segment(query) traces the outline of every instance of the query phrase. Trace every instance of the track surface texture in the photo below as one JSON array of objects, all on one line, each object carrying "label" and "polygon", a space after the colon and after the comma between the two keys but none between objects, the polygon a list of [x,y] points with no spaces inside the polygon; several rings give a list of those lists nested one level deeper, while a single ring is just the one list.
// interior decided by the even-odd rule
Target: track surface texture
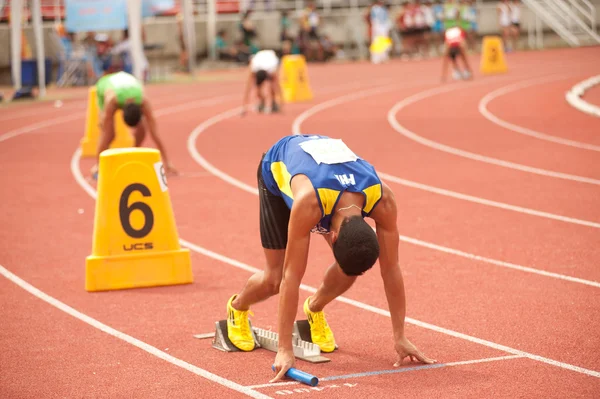
[{"label": "track surface texture", "polygon": [[[0,361],[0,398],[124,397],[155,398],[401,397],[438,398],[598,398],[600,387],[600,120],[568,105],[563,94],[575,84],[597,74],[600,56],[597,48],[507,54],[509,73],[490,77],[477,73],[472,81],[440,83],[440,60],[308,66],[314,101],[287,105],[283,114],[238,116],[243,84],[241,80],[150,86],[146,89],[158,114],[159,131],[181,176],[169,177],[169,190],[181,243],[192,250],[194,284],[94,293],[84,291],[85,259],[91,252],[96,184],[88,178],[92,160],[79,158],[78,146],[85,126],[86,92],[65,101],[59,109],[50,101],[0,110],[0,178],[2,211],[0,215],[0,343],[4,349]],[[407,337],[438,363],[429,367],[416,362],[396,368],[389,314],[377,265],[325,311],[340,348],[323,365],[297,361],[297,367],[322,379],[314,389],[288,380],[283,384],[269,384],[274,353],[262,349],[247,353],[224,353],[192,335],[214,331],[214,321],[226,318],[226,302],[264,262],[259,237],[255,171],[262,152],[282,136],[294,133],[323,134],[343,139],[360,156],[370,161],[393,190],[399,203],[400,257],[407,293]],[[314,236],[299,303],[316,288],[333,258],[324,241]],[[272,298],[253,307],[252,325],[275,330],[278,299]],[[586,93],[586,99],[600,105],[599,87]]]}]

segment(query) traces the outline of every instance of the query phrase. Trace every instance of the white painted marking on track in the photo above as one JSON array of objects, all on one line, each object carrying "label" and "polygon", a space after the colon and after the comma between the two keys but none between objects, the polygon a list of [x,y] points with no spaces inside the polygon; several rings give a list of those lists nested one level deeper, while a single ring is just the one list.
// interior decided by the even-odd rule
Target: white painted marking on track
[{"label": "white painted marking on track", "polygon": [[[573,365],[515,349],[510,347],[492,342],[411,318],[405,317],[406,322],[434,331],[516,355],[525,357],[561,368],[600,378],[600,372]],[[216,168],[200,155],[195,146],[195,140],[208,127],[239,113],[239,107],[217,115],[199,125],[190,135],[188,142],[188,150],[193,158],[202,166],[206,165],[209,171],[230,184],[254,195],[258,195],[258,190],[230,176]],[[191,250],[250,272],[255,273],[262,270],[206,249],[180,238],[180,243]],[[340,295],[335,300],[351,305],[355,307],[391,318],[389,311],[378,308]],[[316,292],[316,288],[301,283],[300,289],[313,293]],[[468,255],[477,257],[477,260],[484,262],[489,259],[470,254]],[[523,267],[522,271],[539,272],[539,270]],[[411,243],[419,245],[420,240],[411,239]],[[80,180],[76,178],[79,184],[87,184],[86,180]],[[443,248],[432,243],[431,249]],[[496,261],[495,265],[500,265],[505,262]],[[546,272],[537,274],[548,276]],[[461,251],[452,250],[458,255]]]},{"label": "white painted marking on track", "polygon": [[566,93],[565,97],[568,103],[575,108],[580,111],[589,114],[593,116],[600,117],[600,107],[594,104],[588,102],[582,99],[582,97],[587,90],[596,85],[600,84],[600,75],[596,75],[585,80],[575,85]]},{"label": "white painted marking on track", "polygon": [[[429,323],[406,317],[405,322],[427,329],[502,351],[531,359],[557,367],[600,378],[600,372],[587,369],[526,352],[448,329]],[[193,251],[251,273],[255,273],[262,270],[255,267],[236,260],[194,244],[182,238],[179,243]],[[71,161],[72,171],[76,182],[88,193],[93,192],[92,198],[95,198],[95,191],[85,179],[78,168],[80,151],[76,151]],[[339,301],[364,310],[387,317],[391,317],[390,312],[380,308],[342,296],[338,296],[335,300]],[[302,283],[299,288],[308,292],[315,293],[317,289]]]},{"label": "white painted marking on track", "polygon": [[[600,282],[593,281],[546,271],[477,255],[406,236],[400,235],[400,240],[416,245],[497,266],[557,279],[590,286],[600,288]],[[188,137],[187,146],[189,153],[196,162],[215,176],[236,187],[251,194],[258,195],[258,189],[243,182],[227,174],[214,166],[200,154],[196,147],[196,142],[199,135],[211,126],[222,121],[239,114],[241,107],[226,111],[208,119],[196,127]],[[412,182],[389,175],[385,175],[392,181],[409,186],[461,199],[470,200],[484,205],[495,206],[505,209],[558,220],[585,225],[591,227],[600,228],[600,224],[560,216],[523,208],[470,196]],[[302,121],[306,120],[300,116],[296,119],[301,122],[294,121],[295,131],[299,131]],[[311,108],[301,115],[315,114]],[[313,108],[324,109],[321,103]],[[329,100],[327,104],[335,104],[334,100]],[[355,100],[358,93],[350,95]]]},{"label": "white painted marking on track", "polygon": [[241,385],[186,362],[142,341],[115,329],[83,313],[78,311],[62,302],[38,289],[14,274],[0,264],[0,274],[26,291],[49,304],[75,318],[105,333],[130,344],[150,354],[176,366],[186,370],[206,379],[253,398],[262,399],[267,399],[271,397],[255,391],[250,388]]},{"label": "white painted marking on track", "polygon": [[[455,90],[457,86],[450,86],[426,90],[406,98],[395,104],[388,112],[388,121],[394,130],[406,137],[414,141],[431,148],[448,153],[477,161],[507,168],[540,175],[550,177],[596,185],[600,185],[600,180],[586,177],[557,172],[516,163],[495,158],[463,150],[428,139],[423,137],[401,125],[396,118],[396,114],[405,107],[433,96]],[[461,87],[466,88],[476,85],[476,83],[468,83]]]},{"label": "white painted marking on track", "polygon": [[539,139],[567,146],[594,151],[600,151],[600,146],[590,144],[554,136],[523,127],[506,121],[498,117],[488,110],[488,106],[491,101],[503,95],[525,88],[541,84],[565,79],[564,75],[557,77],[528,80],[502,87],[487,94],[481,99],[478,105],[479,112],[488,120],[506,129],[525,135]]},{"label": "white painted marking on track", "polygon": [[[585,226],[589,227],[600,228],[600,223],[553,214],[523,207],[516,206],[456,192],[400,178],[384,172],[377,172],[381,177],[398,184],[438,194],[485,205],[513,211],[530,215],[542,217]],[[355,100],[388,91],[387,89],[369,89],[336,98],[316,105],[308,109],[295,118],[292,125],[292,133],[296,135],[301,134],[301,126],[304,121],[317,113],[338,105]],[[212,168],[212,165],[207,165],[203,162],[200,164],[204,167]],[[188,139],[188,150],[190,150],[190,144]],[[210,125],[201,127],[204,129]]]},{"label": "white painted marking on track", "polygon": [[[417,363],[409,363],[412,365],[408,367],[402,367],[390,370],[380,370],[344,375],[323,377],[319,377],[319,381],[329,381],[343,379],[369,377],[388,374],[407,372],[429,370],[435,368],[442,368],[476,364],[526,358],[519,355],[510,355],[506,356],[494,357],[444,363],[439,363],[428,365],[421,365]],[[254,389],[274,387],[289,385],[297,385],[301,383],[294,381],[288,382],[270,383],[246,386],[246,387]]]}]

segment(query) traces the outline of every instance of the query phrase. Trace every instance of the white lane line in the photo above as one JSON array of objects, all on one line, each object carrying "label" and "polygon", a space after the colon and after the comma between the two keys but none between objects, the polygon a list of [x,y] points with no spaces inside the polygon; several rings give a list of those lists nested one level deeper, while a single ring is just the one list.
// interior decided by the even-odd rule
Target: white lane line
[{"label": "white lane line", "polygon": [[404,179],[381,172],[377,173],[386,180],[405,186],[414,188],[434,193],[441,195],[471,202],[516,212],[560,221],[594,228],[600,228],[600,223],[579,219],[564,216],[523,207],[508,204],[501,202],[489,200],[482,198],[427,185]]},{"label": "white lane line", "polygon": [[[407,317],[405,317],[406,322],[420,327],[492,348],[519,356],[525,357],[557,367],[600,378],[600,372],[587,369],[526,352],[448,329]],[[184,246],[195,252],[254,274],[262,270],[255,267],[202,247],[181,238],[179,242]],[[90,193],[93,198],[96,196],[95,191],[84,178],[79,169],[79,151],[75,151],[71,161],[71,170],[76,181],[86,192]],[[367,311],[387,317],[390,317],[390,312],[340,295],[336,300]],[[299,288],[308,292],[314,293],[317,289],[302,283]]]},{"label": "white lane line", "polygon": [[[600,223],[558,215],[550,213],[490,200],[485,199],[431,186],[401,178],[384,172],[377,172],[381,177],[398,184],[438,194],[485,205],[513,211],[526,214],[582,225],[589,227],[600,228]],[[387,89],[369,89],[338,97],[331,100],[320,103],[306,110],[295,118],[292,125],[292,133],[296,135],[301,134],[301,125],[309,118],[320,112],[341,104],[373,95],[388,91]],[[208,124],[208,126],[203,126],[204,129],[212,124]],[[190,148],[188,140],[188,149]],[[206,165],[202,164],[203,168]]]},{"label": "white lane line", "polygon": [[488,106],[490,102],[499,97],[518,90],[541,84],[565,79],[565,75],[557,77],[528,80],[505,86],[486,94],[480,101],[478,105],[479,112],[488,120],[502,127],[515,132],[539,139],[567,146],[594,151],[600,151],[600,146],[590,144],[563,138],[550,135],[520,126],[509,122],[498,117],[489,110]]},{"label": "white lane line", "polygon": [[[492,265],[511,269],[543,276],[600,288],[600,282],[593,281],[546,271],[477,255],[406,236],[400,235],[400,240],[405,242],[469,259],[478,261]],[[187,145],[188,150],[192,158],[206,170],[233,186],[254,195],[258,195],[257,188],[249,185],[231,176],[217,168],[202,156],[197,149],[196,144],[198,136],[211,126],[239,114],[241,107],[226,111],[208,119],[196,127],[192,132],[188,138]],[[501,208],[517,211],[518,206],[512,209],[510,205],[499,203]],[[492,202],[486,203],[489,200],[477,199],[477,201],[472,201],[492,206]],[[406,181],[411,187],[422,188],[418,183]],[[442,189],[426,186],[428,190],[435,189],[439,194],[443,193]],[[300,128],[302,121],[307,118],[305,117],[298,123],[294,122],[296,130]],[[597,227],[595,223],[584,221],[580,224],[587,224],[591,223],[591,227]],[[453,193],[451,196],[459,198],[463,194]],[[401,182],[398,178],[392,177],[391,181]],[[560,216],[554,215],[553,219],[562,220]],[[324,109],[321,103],[314,108]],[[315,114],[310,112],[312,108],[304,112],[307,114]],[[352,94],[352,98],[356,98],[356,94]],[[543,216],[541,212],[535,216]],[[531,210],[531,214],[538,212]],[[333,100],[326,102],[332,104]]]},{"label": "white lane line", "polygon": [[[407,317],[406,322],[431,330],[503,351],[569,370],[600,378],[600,372],[569,364],[519,350],[448,329]],[[203,166],[208,166],[208,170],[232,185],[257,196],[258,190],[228,175],[216,168],[200,155],[195,146],[195,139],[209,126],[236,114],[240,110],[236,108],[217,115],[210,119],[210,123],[205,122],[197,127],[190,135],[188,142],[188,150],[193,159]],[[261,271],[254,267],[201,247],[181,238],[180,243],[194,251],[253,273]],[[336,300],[383,316],[390,317],[390,312],[343,296],[338,296]],[[312,293],[316,292],[316,288],[301,283],[301,289]],[[88,183],[74,171],[75,178],[80,185],[88,185]],[[409,239],[419,246],[419,240]],[[487,258],[477,257],[477,260],[483,261]],[[435,250],[437,245],[431,244]],[[78,160],[74,161],[78,166]]]},{"label": "white lane line", "polygon": [[255,391],[250,388],[241,385],[186,362],[167,353],[162,351],[157,348],[113,328],[85,314],[80,312],[33,286],[0,265],[0,274],[34,296],[40,299],[75,318],[105,333],[130,344],[144,351],[165,361],[195,374],[206,379],[253,398],[262,399],[267,399],[271,397]]},{"label": "white lane line", "polygon": [[594,104],[589,103],[581,98],[587,90],[596,85],[600,84],[600,75],[596,75],[585,80],[579,83],[574,86],[567,92],[565,96],[568,103],[575,108],[582,112],[598,117],[600,117],[600,107]]},{"label": "white lane line", "polygon": [[[586,177],[557,172],[516,163],[486,156],[479,154],[463,150],[428,139],[423,137],[401,125],[396,118],[396,114],[401,110],[412,104],[432,97],[437,95],[455,90],[455,86],[430,89],[408,97],[395,104],[388,112],[388,121],[394,130],[406,137],[414,141],[431,148],[448,153],[477,161],[512,169],[544,176],[585,183],[596,185],[600,185],[600,180]],[[477,83],[466,83],[463,88],[473,86]]]},{"label": "white lane line", "polygon": [[[522,359],[525,357],[518,355],[511,355],[507,356],[494,357],[444,363],[438,363],[426,365],[418,365],[406,367],[401,367],[392,369],[371,371],[351,374],[323,377],[319,377],[319,381],[331,381],[345,379],[368,377],[380,375],[402,373],[404,372],[419,371],[440,368],[452,367],[500,361],[516,359]],[[274,387],[290,385],[297,385],[301,383],[294,381],[289,382],[270,383],[246,386],[253,389]]]}]

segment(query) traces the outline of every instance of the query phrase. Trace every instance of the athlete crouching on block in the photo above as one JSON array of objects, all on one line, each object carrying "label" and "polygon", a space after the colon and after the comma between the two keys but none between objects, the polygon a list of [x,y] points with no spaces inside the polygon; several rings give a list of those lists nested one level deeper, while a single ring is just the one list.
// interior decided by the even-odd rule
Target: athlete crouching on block
[{"label": "athlete crouching on block", "polygon": [[[442,62],[442,82],[445,82],[448,69],[448,59],[452,60],[453,70],[453,76],[455,80],[462,79],[460,78],[468,79],[472,77],[472,71],[466,56],[466,51],[465,47],[466,43],[466,32],[461,28],[457,26],[447,29],[444,35],[445,50]],[[464,64],[464,68],[461,72],[456,59],[458,55]]]},{"label": "athlete crouching on block", "polygon": [[[97,154],[97,162],[101,152],[108,149],[115,136],[114,125],[114,115],[120,108],[123,112],[123,118],[126,125],[132,128],[136,147],[140,147],[148,130],[160,153],[165,165],[165,173],[177,173],[169,161],[163,144],[156,130],[156,123],[150,103],[144,95],[142,83],[132,75],[123,71],[103,76],[96,84],[98,105],[100,112],[99,120],[100,126],[100,135]],[[95,176],[98,169],[98,163],[92,167],[91,173]]]},{"label": "athlete crouching on block", "polygon": [[[242,115],[246,113],[249,102],[251,89],[254,83],[259,101],[258,112],[264,112],[267,100],[266,91],[271,102],[271,112],[279,112],[283,106],[281,87],[279,83],[279,58],[273,50],[261,50],[251,58],[249,68],[244,95],[244,99]],[[264,88],[267,81],[266,90]]]},{"label": "athlete crouching on block", "polygon": [[[319,135],[295,135],[282,138],[264,154],[259,164],[257,174],[260,209],[260,234],[266,260],[266,269],[253,275],[240,293],[232,296],[227,303],[228,337],[235,346],[244,351],[254,350],[254,343],[248,319],[250,306],[279,293],[278,328],[279,336],[278,351],[274,364],[277,374],[271,382],[280,380],[295,362],[292,346],[292,332],[299,300],[299,287],[306,270],[311,232],[321,233],[332,249],[335,261],[328,269],[317,292],[304,301],[303,310],[309,320],[312,341],[324,352],[332,352],[335,348],[334,336],[325,318],[323,310],[326,305],[350,288],[357,278],[371,268],[379,257],[380,271],[391,315],[396,351],[399,357],[396,367],[407,357],[427,363],[436,362],[420,352],[406,337],[404,332],[405,310],[405,295],[403,279],[398,257],[399,233],[397,225],[397,209],[394,195],[389,187],[381,181],[372,165],[355,155],[342,141]],[[365,216],[372,218],[376,225],[376,233],[365,220]]]}]

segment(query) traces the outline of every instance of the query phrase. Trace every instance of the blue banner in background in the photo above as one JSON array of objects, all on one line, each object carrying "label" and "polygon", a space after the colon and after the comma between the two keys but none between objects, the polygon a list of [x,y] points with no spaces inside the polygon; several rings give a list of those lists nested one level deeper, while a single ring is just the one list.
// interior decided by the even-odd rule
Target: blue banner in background
[{"label": "blue banner in background", "polygon": [[65,27],[68,32],[84,32],[95,31],[122,30],[128,27],[126,0],[65,0]]},{"label": "blue banner in background", "polygon": [[173,9],[175,6],[175,0],[142,0],[142,18],[153,16],[161,13],[165,11]]}]

